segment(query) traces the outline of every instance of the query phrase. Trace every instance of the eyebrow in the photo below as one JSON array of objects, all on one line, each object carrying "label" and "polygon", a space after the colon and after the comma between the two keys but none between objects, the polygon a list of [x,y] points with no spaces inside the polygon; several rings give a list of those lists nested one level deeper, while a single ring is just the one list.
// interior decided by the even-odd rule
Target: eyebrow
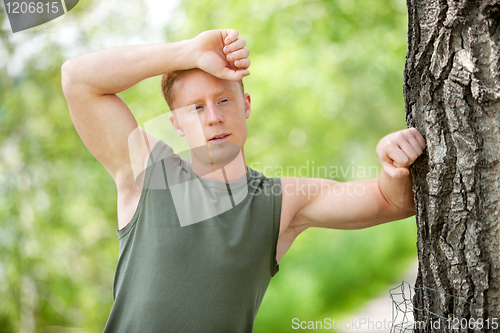
[{"label": "eyebrow", "polygon": [[[234,93],[233,90],[228,88],[229,89],[225,89],[220,91],[215,94],[215,96],[219,96],[229,92]],[[200,102],[200,99],[197,99],[187,104],[188,105],[196,104]]]}]

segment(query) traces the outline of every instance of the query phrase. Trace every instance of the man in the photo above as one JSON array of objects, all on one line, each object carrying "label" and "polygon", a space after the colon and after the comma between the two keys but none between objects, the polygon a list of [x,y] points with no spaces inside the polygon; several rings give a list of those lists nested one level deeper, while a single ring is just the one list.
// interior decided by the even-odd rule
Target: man
[{"label": "man", "polygon": [[[108,170],[117,185],[120,252],[113,289],[114,304],[104,332],[250,332],[258,309],[271,277],[279,270],[278,263],[298,235],[309,227],[344,229],[360,229],[414,215],[412,183],[408,168],[425,148],[425,141],[417,130],[409,129],[390,134],[382,139],[376,149],[384,170],[378,179],[341,183],[332,180],[301,178],[269,178],[246,166],[244,152],[247,131],[246,122],[251,112],[250,94],[244,93],[241,79],[249,74],[249,53],[235,29],[205,31],[192,39],[169,44],[119,47],[88,54],[68,61],[62,66],[62,84],[75,128],[90,151]],[[130,110],[116,94],[147,78],[163,74],[162,93],[172,111],[169,119],[178,135],[186,136],[191,149],[191,159],[185,160],[176,155],[167,144],[139,128]]]}]

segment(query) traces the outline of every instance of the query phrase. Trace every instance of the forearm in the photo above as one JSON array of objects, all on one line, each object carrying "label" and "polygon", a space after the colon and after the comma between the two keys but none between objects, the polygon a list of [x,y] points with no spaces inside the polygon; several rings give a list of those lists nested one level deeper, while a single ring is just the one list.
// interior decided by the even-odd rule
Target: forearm
[{"label": "forearm", "polygon": [[380,190],[385,199],[391,204],[400,210],[408,213],[408,216],[414,215],[414,196],[412,188],[412,183],[411,174],[400,178],[395,178],[391,177],[382,169],[378,182]]},{"label": "forearm", "polygon": [[172,71],[195,68],[196,64],[189,39],[180,42],[165,44],[123,46],[106,49],[77,57],[64,63],[62,70],[63,85],[78,85],[98,95],[115,94],[131,87],[144,79]]}]

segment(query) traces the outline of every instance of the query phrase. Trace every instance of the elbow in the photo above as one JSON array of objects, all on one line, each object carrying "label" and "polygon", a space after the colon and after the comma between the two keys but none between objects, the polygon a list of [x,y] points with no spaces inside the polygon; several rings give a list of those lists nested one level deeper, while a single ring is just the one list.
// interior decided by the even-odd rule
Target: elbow
[{"label": "elbow", "polygon": [[72,59],[65,61],[61,67],[61,84],[64,95],[67,96],[72,86],[73,86],[72,79],[74,75],[73,73],[74,71],[74,65]]},{"label": "elbow", "polygon": [[67,100],[70,98],[72,99],[89,91],[89,87],[84,83],[84,79],[82,76],[81,65],[73,59],[65,61],[61,67],[61,84],[63,93]]}]

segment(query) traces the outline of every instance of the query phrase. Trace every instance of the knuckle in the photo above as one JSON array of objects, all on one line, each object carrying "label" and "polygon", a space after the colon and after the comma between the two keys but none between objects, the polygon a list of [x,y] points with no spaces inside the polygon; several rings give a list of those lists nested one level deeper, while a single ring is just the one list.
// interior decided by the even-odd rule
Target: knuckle
[{"label": "knuckle", "polygon": [[401,152],[400,154],[397,154],[396,158],[395,156],[395,161],[399,162],[400,163],[404,163],[402,164],[409,162],[409,157],[405,154]]}]

